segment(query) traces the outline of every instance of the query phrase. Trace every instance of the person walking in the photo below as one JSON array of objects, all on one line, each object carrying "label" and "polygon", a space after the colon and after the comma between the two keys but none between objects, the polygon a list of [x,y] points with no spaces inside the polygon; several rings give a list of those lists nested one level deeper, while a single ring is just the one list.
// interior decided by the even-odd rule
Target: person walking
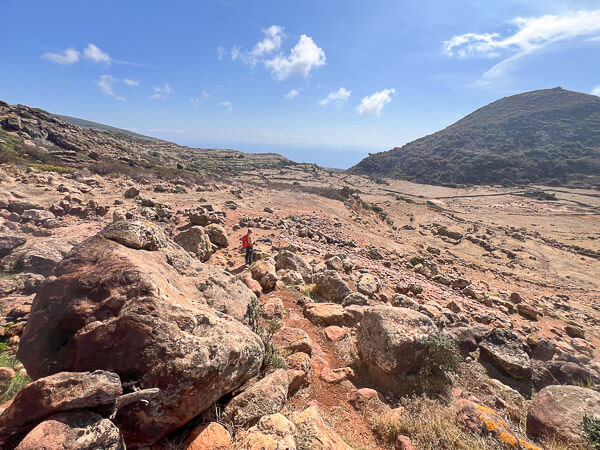
[{"label": "person walking", "polygon": [[254,241],[252,235],[253,230],[249,228],[246,233],[242,238],[242,246],[245,251],[245,264],[248,265],[252,264],[253,260],[253,249]]}]

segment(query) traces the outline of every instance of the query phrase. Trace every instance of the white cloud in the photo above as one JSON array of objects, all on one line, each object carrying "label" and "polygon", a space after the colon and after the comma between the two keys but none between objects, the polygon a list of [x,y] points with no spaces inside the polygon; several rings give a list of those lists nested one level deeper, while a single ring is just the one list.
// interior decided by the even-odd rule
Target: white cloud
[{"label": "white cloud", "polygon": [[321,66],[325,64],[326,60],[325,52],[315,44],[312,38],[303,34],[297,43],[291,51],[288,57],[280,55],[268,60],[264,61],[265,66],[270,69],[274,78],[280,81],[288,78],[294,75],[300,75],[307,78],[313,68]]},{"label": "white cloud", "polygon": [[223,101],[219,103],[219,106],[221,106],[225,108],[229,111],[231,112],[232,110],[232,103],[228,101]]},{"label": "white cloud", "polygon": [[498,33],[468,33],[455,36],[443,43],[444,52],[450,56],[466,57],[475,55],[496,58],[502,56],[506,57],[483,74],[483,78],[489,80],[504,76],[520,58],[529,54],[543,49],[558,42],[570,40],[579,37],[589,37],[593,40],[600,38],[600,10],[571,12],[560,15],[548,15],[527,18],[517,17],[511,22],[518,29],[512,34],[503,37]]},{"label": "white cloud", "polygon": [[339,109],[347,101],[351,94],[351,91],[347,90],[341,87],[336,91],[329,93],[327,97],[319,101],[320,106],[325,106],[330,103],[334,103]]},{"label": "white cloud", "polygon": [[131,86],[139,86],[139,84],[140,84],[138,80],[124,79],[123,82],[128,85]]},{"label": "white cloud", "polygon": [[234,61],[239,58],[242,59],[244,59],[241,47],[239,46],[234,46],[231,51],[231,57],[232,61]]},{"label": "white cloud", "polygon": [[190,98],[190,100],[191,104],[195,107],[197,107],[201,101],[207,99],[211,97],[210,93],[207,92],[203,90],[200,97],[194,97]]},{"label": "white cloud", "polygon": [[226,52],[223,46],[219,45],[217,48],[217,56],[219,60],[222,60],[226,53]]},{"label": "white cloud", "polygon": [[597,96],[599,96],[600,98],[600,85],[598,85],[592,90],[591,94]]},{"label": "white cloud", "polygon": [[285,93],[285,98],[291,100],[298,96],[299,94],[299,92],[297,90],[293,89],[286,94]]},{"label": "white cloud", "polygon": [[102,75],[99,82],[97,84],[100,89],[106,94],[115,98],[121,101],[126,101],[125,97],[116,95],[113,89],[113,84],[118,81],[112,76],[110,75]]},{"label": "white cloud", "polygon": [[154,86],[153,89],[154,94],[152,96],[153,99],[165,99],[172,93],[172,89],[168,83],[164,83],[161,87],[161,85],[157,86]]},{"label": "white cloud", "polygon": [[92,61],[96,63],[101,63],[110,64],[111,60],[110,56],[95,45],[91,43],[84,49],[83,53],[85,58]]},{"label": "white cloud", "polygon": [[360,104],[357,108],[357,111],[361,114],[366,114],[368,115],[373,114],[380,115],[384,105],[391,102],[391,94],[395,94],[395,89],[385,89],[375,93],[362,99]]},{"label": "white cloud", "polygon": [[62,53],[57,53],[47,52],[42,55],[42,58],[46,59],[57,64],[66,65],[75,63],[79,61],[79,52],[73,48],[68,48]]},{"label": "white cloud", "polygon": [[251,53],[253,57],[257,58],[271,53],[281,47],[283,36],[283,27],[277,25],[273,25],[268,28],[261,31],[266,35],[264,39],[256,44],[253,49]]}]

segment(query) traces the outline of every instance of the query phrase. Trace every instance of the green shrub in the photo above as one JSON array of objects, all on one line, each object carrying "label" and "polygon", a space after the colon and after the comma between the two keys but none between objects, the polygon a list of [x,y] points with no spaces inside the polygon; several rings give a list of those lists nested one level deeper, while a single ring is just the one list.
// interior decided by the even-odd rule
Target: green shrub
[{"label": "green shrub", "polygon": [[421,342],[424,346],[424,355],[423,364],[419,372],[418,378],[421,386],[424,392],[437,393],[443,393],[450,385],[451,381],[448,375],[459,372],[459,366],[463,358],[455,342],[450,338],[441,334],[425,337]]},{"label": "green shrub", "polygon": [[583,434],[588,443],[589,443],[590,447],[596,450],[600,450],[600,418],[596,417],[591,417],[585,416],[583,420]]}]

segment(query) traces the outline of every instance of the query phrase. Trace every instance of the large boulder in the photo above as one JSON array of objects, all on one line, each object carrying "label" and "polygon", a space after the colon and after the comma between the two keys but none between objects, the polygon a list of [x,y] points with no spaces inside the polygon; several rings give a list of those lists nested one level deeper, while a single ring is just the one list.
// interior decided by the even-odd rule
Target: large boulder
[{"label": "large boulder", "polygon": [[262,416],[279,412],[284,405],[287,398],[289,384],[287,372],[283,369],[279,369],[271,373],[231,400],[223,412],[225,418],[229,420],[236,426],[245,426],[252,425],[258,421]]},{"label": "large boulder", "polygon": [[208,424],[201,424],[192,431],[186,440],[186,450],[226,450],[230,448],[231,440],[231,436],[228,430],[223,427],[222,425],[215,422],[212,422]]},{"label": "large boulder", "polygon": [[315,286],[314,290],[315,294],[324,299],[336,303],[342,303],[346,296],[352,293],[352,291],[341,277],[337,271],[331,270],[328,270],[321,272],[314,275],[314,280]]},{"label": "large boulder", "polygon": [[366,273],[361,276],[357,285],[357,288],[360,293],[365,295],[371,298],[374,294],[378,292],[380,288],[380,283],[377,277],[368,273]]},{"label": "large boulder", "polygon": [[164,247],[154,251],[137,250],[108,239],[101,233],[74,248],[55,270],[56,278],[47,280],[40,288],[34,300],[28,323],[21,338],[18,356],[33,379],[61,371],[81,371],[103,369],[118,373],[130,385],[141,389],[158,387],[160,391],[145,409],[130,405],[120,409],[115,420],[128,442],[140,445],[154,442],[195,417],[224,395],[236,389],[259,372],[264,354],[264,347],[260,338],[237,320],[206,305],[206,291],[200,293],[197,288],[197,275],[207,267],[191,257],[177,245],[166,239]]},{"label": "large boulder", "polygon": [[600,393],[594,390],[577,386],[559,385],[552,385],[544,388],[536,394],[530,404],[527,416],[527,422],[526,426],[528,434],[536,438],[546,438],[555,439],[570,444],[582,444],[583,420],[585,416],[591,417],[600,414]]},{"label": "large boulder", "polygon": [[21,237],[16,236],[4,235],[0,235],[0,259],[7,255],[13,250],[18,247],[26,243],[26,239]]},{"label": "large boulder", "polygon": [[344,309],[341,305],[333,303],[310,303],[304,308],[303,312],[304,316],[310,320],[314,324],[326,327],[332,325],[336,325],[340,326],[344,325],[345,320],[344,313]]},{"label": "large boulder", "polygon": [[197,226],[193,226],[175,236],[174,240],[186,250],[203,262],[207,261],[214,252],[215,246],[211,241],[208,234],[205,231],[203,227]]},{"label": "large boulder", "polygon": [[325,422],[316,406],[311,406],[300,412],[295,412],[291,418],[297,429],[298,440],[306,446],[302,448],[309,448],[315,450],[352,450],[337,433],[334,429]]},{"label": "large boulder", "polygon": [[530,379],[532,374],[530,357],[526,351],[525,342],[512,331],[504,328],[496,328],[484,338],[480,344],[480,356],[483,362],[490,364],[504,374],[516,379]]},{"label": "large boulder", "polygon": [[281,250],[276,257],[276,270],[286,270],[298,272],[302,275],[304,281],[309,282],[312,280],[312,267],[299,255],[288,250]]},{"label": "large boulder", "polygon": [[222,221],[218,215],[211,211],[203,207],[198,207],[191,210],[188,215],[191,224],[195,225],[204,226],[208,225],[212,223],[219,223]]},{"label": "large boulder", "polygon": [[85,410],[81,411],[71,411],[58,414],[50,417],[32,429],[14,450],[95,450],[99,449],[108,450],[125,450],[125,445],[121,432],[111,421],[94,412]]},{"label": "large boulder", "polygon": [[228,314],[243,322],[245,318],[248,306],[252,300],[256,298],[255,294],[240,279],[216,266],[207,266],[195,275],[196,283],[196,287],[200,293],[199,297],[205,300],[207,304],[218,311]]},{"label": "large boulder", "polygon": [[224,248],[228,246],[228,240],[227,235],[224,228],[220,225],[213,223],[206,226],[205,230],[208,235],[211,242],[218,247]]},{"label": "large boulder", "polygon": [[430,318],[419,312],[410,309],[387,306],[374,306],[366,309],[360,324],[358,335],[358,344],[361,357],[374,381],[385,387],[394,388],[394,383],[400,377],[418,372],[423,363],[423,355],[424,347],[422,340],[427,337],[436,334],[438,330]]},{"label": "large boulder", "polygon": [[27,272],[47,276],[51,275],[55,267],[71,249],[71,245],[56,241],[44,241],[40,242],[29,243],[19,248],[15,249],[9,254],[0,260],[0,271],[9,272]]},{"label": "large boulder", "polygon": [[259,260],[254,263],[251,268],[251,273],[253,278],[259,282],[264,292],[268,292],[274,289],[276,283],[278,279],[277,276],[275,266],[271,261],[267,260]]},{"label": "large boulder", "polygon": [[262,417],[256,425],[249,429],[247,434],[243,435],[235,444],[233,448],[236,450],[254,450],[258,449],[273,450],[296,450],[297,448],[295,437],[297,431],[295,425],[288,419],[280,413],[274,414]]},{"label": "large boulder", "polygon": [[87,372],[76,373],[64,372],[55,374],[35,381],[24,387],[16,396],[11,403],[0,415],[0,441],[7,439],[10,435],[24,431],[44,418],[57,413],[75,409],[98,406],[113,403],[123,392],[119,376],[114,373],[99,370],[91,373]]}]

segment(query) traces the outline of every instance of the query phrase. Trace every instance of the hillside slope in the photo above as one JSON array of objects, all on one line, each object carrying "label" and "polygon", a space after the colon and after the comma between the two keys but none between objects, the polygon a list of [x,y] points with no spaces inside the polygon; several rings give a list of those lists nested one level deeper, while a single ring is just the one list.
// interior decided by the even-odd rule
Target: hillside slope
[{"label": "hillside slope", "polygon": [[155,138],[137,133],[132,131],[103,124],[75,117],[64,115],[60,115],[56,114],[56,117],[68,123],[84,128],[93,130],[106,131],[110,131],[119,133],[127,135],[141,139],[150,140],[160,140]]},{"label": "hillside slope", "polygon": [[587,185],[600,183],[600,97],[555,88],[528,92],[503,98],[473,112],[445,129],[407,144],[402,147],[368,156],[348,171],[373,176],[406,179],[429,184],[518,184],[534,182]]},{"label": "hillside slope", "polygon": [[99,174],[124,173],[142,178],[148,171],[169,178],[181,176],[195,177],[204,175],[225,176],[250,170],[288,167],[296,163],[280,155],[272,153],[251,154],[229,149],[207,149],[187,147],[164,141],[150,138],[99,124],[94,124],[96,129],[91,129],[92,122],[71,118],[67,121],[43,110],[22,105],[10,105],[0,100],[0,162],[15,162],[33,166],[42,166],[72,168],[87,168]]}]

